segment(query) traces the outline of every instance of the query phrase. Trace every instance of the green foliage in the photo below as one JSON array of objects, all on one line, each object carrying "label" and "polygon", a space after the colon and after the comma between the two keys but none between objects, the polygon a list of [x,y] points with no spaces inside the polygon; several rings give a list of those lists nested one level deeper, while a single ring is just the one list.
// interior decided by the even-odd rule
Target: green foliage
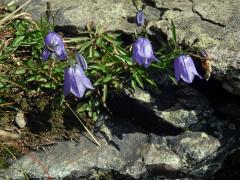
[{"label": "green foliage", "polygon": [[17,87],[25,91],[35,91],[40,92],[45,90],[43,89],[57,89],[61,85],[63,77],[64,64],[59,64],[61,63],[51,61],[49,62],[42,62],[40,59],[40,55],[43,49],[43,40],[46,34],[54,28],[46,21],[42,20],[38,25],[39,26],[34,25],[28,21],[23,19],[16,19],[9,24],[5,29],[1,29],[2,33],[8,33],[10,37],[3,39],[3,43],[5,43],[5,47],[1,53],[0,60],[0,67],[4,67],[0,79],[0,92],[15,87]]},{"label": "green foliage", "polygon": [[49,93],[57,99],[60,105],[64,98],[62,94],[63,90],[63,81],[64,69],[71,64],[71,61],[75,61],[75,51],[80,52],[87,59],[88,67],[86,74],[91,81],[95,89],[92,91],[86,91],[84,98],[77,104],[77,111],[81,117],[89,118],[95,121],[103,110],[108,110],[106,101],[107,101],[109,92],[118,91],[125,89],[132,91],[137,87],[156,86],[156,82],[152,76],[152,72],[157,71],[164,71],[169,68],[173,60],[183,52],[177,46],[175,24],[172,21],[172,38],[169,49],[161,49],[156,52],[159,61],[154,63],[147,69],[144,68],[133,62],[131,58],[132,54],[131,49],[131,45],[128,46],[124,45],[120,34],[108,32],[102,32],[100,26],[94,27],[89,23],[86,29],[79,37],[71,38],[65,38],[66,46],[69,57],[69,60],[61,62],[56,60],[51,59],[45,62],[39,59],[44,47],[43,40],[46,34],[53,30],[53,26],[46,21],[42,19],[37,26],[35,24],[23,19],[16,19],[3,29],[0,30],[3,33],[10,32],[8,37],[2,40],[3,48],[0,55],[0,65],[3,69],[0,78],[0,93],[11,93],[10,90],[15,88],[16,93],[24,92],[35,95]]},{"label": "green foliage", "polygon": [[77,47],[76,51],[81,52],[87,60],[88,64],[88,68],[86,72],[87,75],[93,84],[96,90],[88,92],[85,96],[87,103],[83,103],[79,104],[78,108],[78,112],[82,115],[85,113],[94,120],[96,119],[103,108],[107,109],[106,101],[107,97],[109,91],[118,91],[122,89],[126,89],[133,90],[138,86],[144,88],[145,85],[156,85],[154,81],[151,77],[147,70],[133,62],[131,59],[131,55],[130,46],[124,47],[120,34],[108,33],[103,33],[99,27],[94,28],[89,26],[87,32],[82,34],[80,38],[72,38],[67,40],[71,45]]},{"label": "green foliage", "polygon": [[177,41],[176,30],[175,25],[173,20],[171,20],[171,30],[172,36],[171,40],[172,44],[176,49],[177,46]]}]

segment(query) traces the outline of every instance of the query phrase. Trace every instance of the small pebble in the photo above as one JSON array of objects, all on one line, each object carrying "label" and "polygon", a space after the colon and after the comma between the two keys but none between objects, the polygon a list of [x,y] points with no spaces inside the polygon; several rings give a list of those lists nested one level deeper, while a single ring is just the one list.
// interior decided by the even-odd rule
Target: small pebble
[{"label": "small pebble", "polygon": [[21,112],[18,112],[15,118],[15,122],[19,128],[24,128],[25,127],[27,123],[26,118],[23,112],[19,111]]}]

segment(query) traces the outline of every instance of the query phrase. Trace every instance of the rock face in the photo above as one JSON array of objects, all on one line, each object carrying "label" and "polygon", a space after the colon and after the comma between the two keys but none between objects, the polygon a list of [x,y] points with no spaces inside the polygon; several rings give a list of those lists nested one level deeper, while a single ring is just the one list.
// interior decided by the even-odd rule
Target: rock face
[{"label": "rock face", "polygon": [[175,137],[169,136],[163,137],[152,134],[147,134],[139,132],[129,123],[122,121],[105,121],[105,124],[100,127],[99,140],[103,147],[98,147],[83,136],[81,141],[77,144],[70,142],[61,142],[54,146],[49,148],[44,152],[33,152],[23,157],[7,169],[1,176],[4,178],[16,179],[23,178],[23,172],[32,178],[80,178],[87,179],[91,177],[94,178],[101,175],[101,171],[106,177],[108,173],[114,179],[123,178],[144,179],[150,177],[154,177],[151,173],[164,174],[176,174],[187,173],[191,170],[189,168],[211,156],[215,156],[216,150],[221,146],[217,139],[202,132],[187,132]]},{"label": "rock face", "polygon": [[223,82],[222,83],[224,88],[233,93],[240,95],[240,51],[239,53],[240,45],[240,34],[239,30],[240,26],[240,17],[238,16],[239,12],[240,1],[236,0],[223,1],[219,0],[208,1],[206,0],[195,0],[191,1],[185,0],[178,1],[172,0],[155,0],[156,7],[165,9],[165,11],[161,18],[153,27],[157,28],[170,36],[169,26],[171,18],[175,22],[177,33],[179,43],[184,39],[190,46],[196,38],[199,40],[195,45],[206,49],[212,59],[213,71],[213,77]]},{"label": "rock face", "polygon": [[[57,26],[65,27],[68,32],[77,34],[79,31],[84,30],[88,22],[93,22],[94,25],[101,25],[107,31],[118,31],[118,30],[130,33],[134,32],[136,27],[135,22],[135,18],[137,10],[132,4],[132,0],[84,0],[80,1],[76,0],[67,1],[61,0],[51,0],[51,15],[55,16],[54,21]],[[25,10],[33,15],[33,18],[37,20],[41,17],[46,17],[47,4],[47,0],[40,0],[38,1],[33,1],[27,6]],[[147,7],[148,16],[157,20],[161,13],[155,8]],[[19,1],[15,1],[16,3],[21,4],[27,1],[21,0]],[[10,0],[1,1],[6,3]]]},{"label": "rock face", "polygon": [[229,153],[229,154],[224,161],[222,166],[221,168],[215,175],[212,179],[216,180],[221,179],[227,179],[232,180],[239,179],[240,177],[239,169],[240,167],[240,150],[239,148]]},{"label": "rock face", "polygon": [[[154,179],[168,178],[173,179],[182,178],[203,179],[208,177],[212,177],[213,173],[219,168],[227,153],[226,152],[232,149],[232,144],[240,144],[232,138],[239,139],[238,127],[232,128],[229,123],[215,117],[212,113],[211,107],[202,94],[189,87],[183,86],[173,87],[171,85],[169,89],[153,90],[150,92],[139,90],[131,96],[127,96],[118,98],[119,95],[112,95],[109,106],[112,110],[114,115],[110,119],[103,118],[98,121],[94,129],[95,135],[103,147],[98,147],[87,138],[84,135],[79,142],[60,142],[53,146],[45,148],[45,151],[32,152],[21,158],[11,165],[8,169],[0,171],[0,179],[19,179],[23,178],[24,174],[31,178],[36,179],[50,178],[59,179],[134,179]],[[168,109],[176,109],[172,112]],[[158,96],[154,95],[156,92]]]}]

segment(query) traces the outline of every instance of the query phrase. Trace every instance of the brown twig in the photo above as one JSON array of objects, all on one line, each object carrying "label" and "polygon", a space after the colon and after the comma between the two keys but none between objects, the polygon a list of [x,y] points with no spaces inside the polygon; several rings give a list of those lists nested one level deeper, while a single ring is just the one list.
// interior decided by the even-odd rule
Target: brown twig
[{"label": "brown twig", "polygon": [[64,101],[66,105],[71,111],[82,125],[84,128],[92,138],[96,144],[100,147],[101,147],[101,145],[92,134],[84,124],[82,121],[75,112],[66,101]]},{"label": "brown twig", "polygon": [[32,1],[30,0],[27,1],[27,2],[22,5],[13,12],[8,15],[1,20],[0,22],[0,26],[2,26],[4,24],[8,21],[10,20],[8,19],[13,19],[10,17],[12,17],[19,11],[24,7]]},{"label": "brown twig", "polygon": [[201,60],[202,61],[207,60],[209,58],[202,57],[198,55],[190,53],[188,53],[189,55],[197,58]]},{"label": "brown twig", "polygon": [[0,136],[3,136],[7,138],[16,139],[20,137],[20,135],[15,133],[3,130],[0,130]]}]

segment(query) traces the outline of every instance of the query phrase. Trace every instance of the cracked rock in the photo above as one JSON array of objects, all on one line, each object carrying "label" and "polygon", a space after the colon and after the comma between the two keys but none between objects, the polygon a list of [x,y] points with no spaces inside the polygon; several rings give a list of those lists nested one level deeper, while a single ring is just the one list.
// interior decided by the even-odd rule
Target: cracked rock
[{"label": "cracked rock", "polygon": [[154,31],[152,31],[153,35],[159,33],[154,30],[158,29],[169,38],[171,37],[170,26],[172,19],[174,21],[176,28],[178,42],[185,42],[190,45],[198,38],[198,42],[194,45],[197,47],[201,47],[207,51],[212,60],[212,68],[213,66],[212,76],[222,82],[222,86],[230,92],[235,94],[240,95],[240,54],[239,50],[240,46],[240,19],[239,12],[240,0],[234,0],[225,1],[217,0],[210,1],[204,0],[193,0],[192,2],[188,0],[179,0],[181,1],[173,0],[165,1],[155,0],[157,8],[168,8],[168,9],[157,23],[151,27]]},{"label": "cracked rock", "polygon": [[[180,177],[181,172],[185,172],[189,169],[183,165],[182,158],[186,156],[189,168],[201,160],[208,157],[212,158],[213,152],[219,147],[219,142],[214,138],[205,134],[196,132],[186,133],[175,137],[167,136],[150,135],[141,132],[137,129],[132,128],[133,126],[128,122],[112,120],[105,120],[105,129],[109,127],[108,132],[111,132],[111,141],[104,138],[100,138],[105,132],[98,133],[98,138],[103,147],[98,147],[86,138],[82,137],[80,143],[66,142],[59,142],[54,146],[46,148],[46,151],[31,152],[18,160],[7,169],[0,172],[0,178],[20,179],[24,177],[24,173],[31,178],[55,178],[59,179],[66,178],[76,178],[83,179],[97,177],[103,175],[104,177],[109,176],[113,179],[129,178],[140,179],[154,177],[153,171],[159,174],[179,174]],[[189,160],[189,155],[191,159]]]}]

